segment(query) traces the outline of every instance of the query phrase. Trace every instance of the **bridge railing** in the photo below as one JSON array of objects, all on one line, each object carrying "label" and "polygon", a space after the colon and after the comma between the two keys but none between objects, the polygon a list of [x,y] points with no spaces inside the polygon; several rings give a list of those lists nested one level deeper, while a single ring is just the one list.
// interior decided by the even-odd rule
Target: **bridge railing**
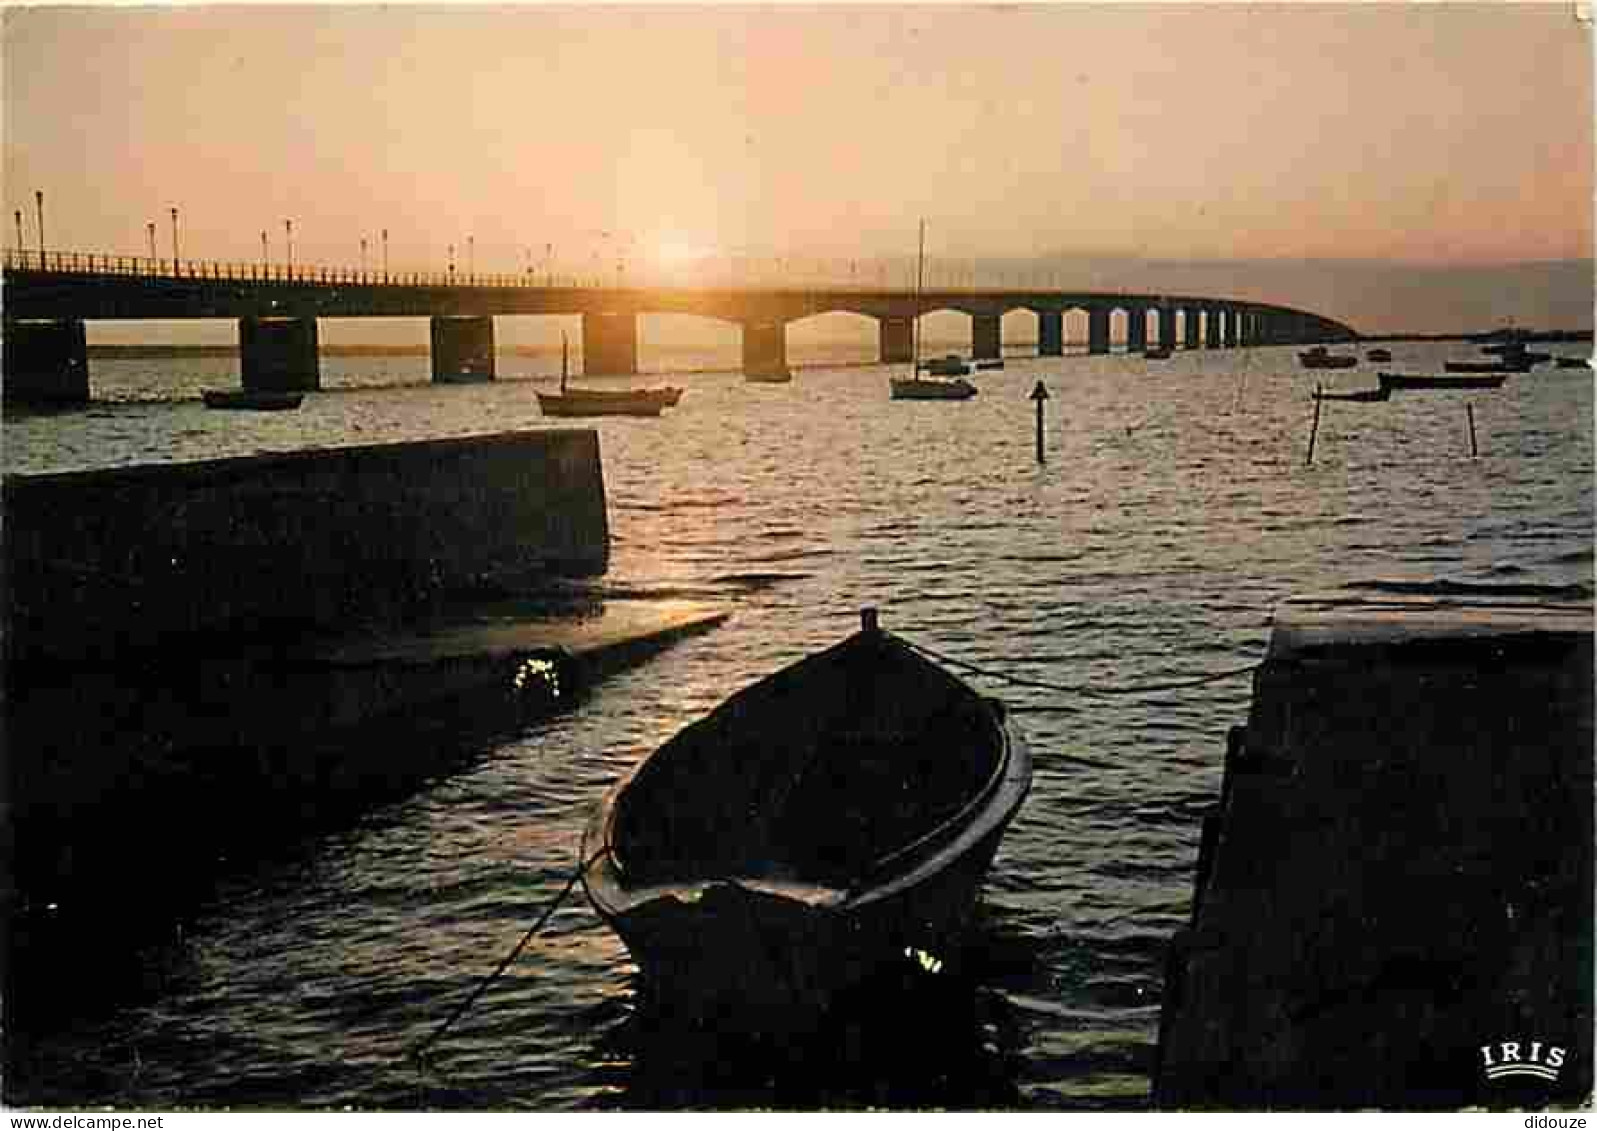
[{"label": "bridge railing", "polygon": [[[794,270],[791,264],[765,268],[746,262],[702,266],[698,271],[627,269],[611,273],[598,267],[582,272],[527,269],[524,273],[485,273],[454,270],[384,270],[312,263],[278,263],[139,256],[68,250],[41,250],[11,247],[2,252],[6,271],[37,271],[84,276],[309,285],[342,284],[363,286],[616,289],[639,288],[729,290],[820,289],[868,292],[903,289],[913,283],[912,276],[901,279],[898,269],[880,269],[862,274],[842,264],[830,270],[821,261],[805,270]],[[951,280],[928,279],[929,290],[981,292],[974,278],[962,274]],[[1048,290],[1046,279],[993,279],[1000,290],[1032,286]]]}]

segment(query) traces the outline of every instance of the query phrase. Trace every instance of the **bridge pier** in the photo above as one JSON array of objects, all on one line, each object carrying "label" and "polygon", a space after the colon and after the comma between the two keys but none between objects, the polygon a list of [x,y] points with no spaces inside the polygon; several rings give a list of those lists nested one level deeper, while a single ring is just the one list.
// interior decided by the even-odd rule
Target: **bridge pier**
[{"label": "bridge pier", "polygon": [[879,319],[879,359],[881,363],[904,363],[913,361],[913,344],[914,322],[913,318],[901,318],[885,317]]},{"label": "bridge pier", "polygon": [[1225,348],[1236,348],[1239,343],[1239,328],[1240,312],[1233,308],[1227,308],[1223,311],[1222,320],[1223,339]]},{"label": "bridge pier", "polygon": [[1159,344],[1162,351],[1173,351],[1176,346],[1176,312],[1170,306],[1164,306],[1159,309],[1158,317],[1159,329]]},{"label": "bridge pier", "polygon": [[496,373],[494,323],[492,316],[433,316],[430,320],[432,379],[434,383],[463,383],[495,380]]},{"label": "bridge pier", "polygon": [[972,357],[978,359],[996,359],[1001,357],[1001,315],[972,315]]},{"label": "bridge pier", "polygon": [[1062,312],[1050,312],[1038,312],[1039,356],[1063,356],[1064,316]]},{"label": "bridge pier", "polygon": [[320,389],[318,324],[315,318],[246,317],[239,319],[238,326],[241,377],[243,388],[248,391],[314,391]]},{"label": "bridge pier", "polygon": [[66,406],[87,404],[90,399],[85,323],[81,320],[38,320],[6,319],[4,323],[3,364],[3,396],[6,403]]},{"label": "bridge pier", "polygon": [[1105,354],[1109,352],[1110,321],[1111,311],[1106,307],[1094,306],[1088,308],[1088,354]]},{"label": "bridge pier", "polygon": [[1147,308],[1133,306],[1127,308],[1128,327],[1127,336],[1127,353],[1142,353],[1146,351],[1147,339]]},{"label": "bridge pier", "polygon": [[1188,350],[1197,350],[1200,345],[1200,327],[1201,311],[1193,306],[1183,307],[1184,323],[1184,347]]},{"label": "bridge pier", "polygon": [[1210,349],[1221,348],[1222,341],[1221,332],[1221,316],[1218,308],[1210,307],[1205,309],[1205,346]]},{"label": "bridge pier", "polygon": [[625,314],[586,312],[582,314],[583,346],[583,370],[585,375],[635,375],[637,371],[637,340],[636,315],[629,313]]},{"label": "bridge pier", "polygon": [[786,353],[785,322],[779,321],[747,321],[742,323],[742,360],[743,370],[746,375],[782,375],[788,372]]}]

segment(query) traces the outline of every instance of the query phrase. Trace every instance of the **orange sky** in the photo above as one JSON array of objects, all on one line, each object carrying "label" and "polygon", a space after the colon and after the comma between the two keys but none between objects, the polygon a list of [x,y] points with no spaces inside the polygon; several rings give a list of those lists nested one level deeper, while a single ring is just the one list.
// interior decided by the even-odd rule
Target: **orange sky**
[{"label": "orange sky", "polygon": [[13,210],[23,209],[29,244],[36,239],[32,192],[42,188],[49,245],[141,254],[152,219],[165,255],[176,205],[184,256],[258,260],[265,228],[273,261],[283,258],[284,219],[293,219],[296,260],[350,263],[388,227],[392,266],[442,267],[451,241],[462,264],[469,236],[478,269],[515,271],[553,245],[556,263],[575,269],[622,254],[640,261],[718,247],[720,254],[906,255],[925,215],[940,256],[1021,255],[1044,251],[1206,258],[1379,258],[1441,263],[1584,257],[1592,252],[1592,61],[1590,33],[1571,5],[1055,5],[1035,6],[388,7],[11,9],[4,14],[4,242],[14,243]]}]

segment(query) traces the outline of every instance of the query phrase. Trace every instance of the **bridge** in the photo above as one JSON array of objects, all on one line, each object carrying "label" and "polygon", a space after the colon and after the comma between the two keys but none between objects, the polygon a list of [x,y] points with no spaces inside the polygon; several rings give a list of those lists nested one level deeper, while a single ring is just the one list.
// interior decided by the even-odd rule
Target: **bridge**
[{"label": "bridge", "polygon": [[429,317],[434,382],[492,380],[495,316],[576,315],[582,319],[582,353],[587,374],[631,375],[637,372],[637,316],[681,312],[740,325],[744,370],[755,373],[786,370],[786,324],[837,311],[876,319],[880,362],[910,362],[915,318],[940,311],[957,311],[971,318],[973,357],[986,360],[1002,355],[1001,320],[1009,310],[1031,310],[1038,319],[1038,354],[1063,355],[1065,315],[1078,310],[1086,315],[1088,353],[1109,353],[1112,318],[1123,314],[1125,350],[1143,353],[1152,341],[1164,349],[1219,349],[1355,339],[1358,333],[1340,322],[1295,308],[1220,297],[1062,290],[1046,287],[910,289],[806,279],[802,285],[628,285],[524,275],[388,272],[336,268],[161,259],[93,253],[10,250],[3,257],[5,399],[75,404],[90,397],[84,321],[130,319],[233,319],[238,322],[242,385],[248,390],[314,390],[320,387],[318,318]]}]

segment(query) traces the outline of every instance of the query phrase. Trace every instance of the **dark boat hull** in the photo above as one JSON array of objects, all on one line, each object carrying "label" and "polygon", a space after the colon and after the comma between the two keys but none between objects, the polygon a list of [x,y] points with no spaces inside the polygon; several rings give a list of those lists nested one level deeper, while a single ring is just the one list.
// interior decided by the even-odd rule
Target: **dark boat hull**
[{"label": "dark boat hull", "polygon": [[[1025,743],[1002,709],[925,660],[936,676],[923,684],[960,708],[964,722],[912,732],[887,746],[859,746],[831,723],[815,726],[816,744],[794,743],[793,750],[819,751],[818,760],[789,762],[786,755],[750,770],[748,756],[762,757],[757,736],[768,726],[773,746],[789,731],[805,729],[809,691],[845,668],[832,657],[849,656],[848,678],[825,687],[825,697],[835,703],[839,687],[884,711],[866,709],[862,731],[899,731],[920,708],[906,705],[898,675],[883,675],[882,692],[859,689],[876,653],[844,651],[875,646],[862,634],[740,692],[708,718],[688,729],[613,787],[595,811],[584,838],[584,884],[593,906],[633,955],[650,1002],[676,1015],[742,1031],[778,1031],[807,1023],[855,986],[910,962],[935,973],[956,968],[980,887],[1005,831],[1030,788],[1031,762]],[[867,792],[843,780],[860,765],[877,765],[886,751],[904,783],[927,781],[909,766],[930,751],[981,769],[954,793],[942,792],[933,824],[897,825],[892,808],[906,798],[896,785],[866,805],[870,851],[837,869],[807,864],[778,847],[806,828],[817,843],[836,843],[860,816],[849,800]],[[681,798],[716,792],[713,837],[747,823],[754,848],[715,860],[653,866],[639,845],[662,829],[661,852],[705,834],[689,826],[706,807]],[[773,813],[803,795],[811,768],[840,801],[801,809],[797,825],[746,812],[742,798],[783,797]],[[651,795],[685,809],[675,817],[652,819],[628,839],[629,806],[645,805]],[[797,712],[787,723],[763,714],[774,705]],[[684,763],[709,776],[698,786],[681,774]],[[901,668],[908,646],[881,633],[894,650]],[[644,788],[637,784],[664,755],[665,765]],[[725,783],[748,773],[744,795]],[[843,718],[857,718],[860,704],[851,702]],[[875,829],[898,829],[878,841]]]},{"label": "dark boat hull", "polygon": [[1503,385],[1509,374],[1500,371],[1495,373],[1473,374],[1446,374],[1445,375],[1377,373],[1382,389],[1393,390],[1462,389],[1496,388]]},{"label": "dark boat hull", "polygon": [[1317,390],[1313,395],[1313,399],[1325,401],[1339,401],[1361,403],[1377,403],[1389,401],[1392,389],[1384,385],[1378,388],[1338,392],[1326,392]]},{"label": "dark boat hull", "polygon": [[208,408],[230,410],[255,411],[287,411],[299,408],[303,399],[301,394],[284,392],[225,390],[207,390],[203,394],[204,403]]}]

